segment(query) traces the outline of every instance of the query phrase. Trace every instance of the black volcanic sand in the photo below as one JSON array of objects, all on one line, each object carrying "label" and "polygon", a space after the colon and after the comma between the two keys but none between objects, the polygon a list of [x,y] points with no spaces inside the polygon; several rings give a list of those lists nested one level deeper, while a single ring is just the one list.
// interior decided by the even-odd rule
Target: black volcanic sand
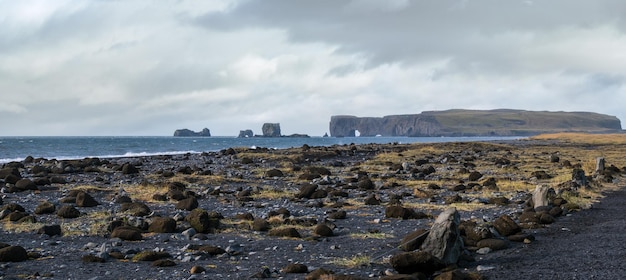
[{"label": "black volcanic sand", "polygon": [[600,202],[594,204],[593,208],[568,217],[563,217],[556,223],[544,229],[538,231],[536,241],[529,245],[520,246],[504,251],[497,251],[481,257],[476,264],[495,268],[481,273],[489,279],[622,279],[626,277],[626,236],[624,232],[626,228],[626,190],[622,189],[615,192],[610,193]]},{"label": "black volcanic sand", "polygon": [[[404,170],[400,162],[375,172],[363,163],[380,154],[405,152],[408,146],[395,144],[377,145],[348,145],[328,147],[306,147],[283,150],[251,149],[232,149],[211,153],[73,161],[37,159],[3,166],[18,166],[22,177],[34,180],[47,179],[34,190],[11,192],[12,184],[3,187],[2,202],[4,206],[14,203],[24,207],[26,213],[36,220],[37,224],[1,221],[0,242],[25,248],[31,256],[26,261],[0,263],[0,278],[5,279],[245,279],[252,277],[270,277],[276,279],[305,279],[305,273],[287,273],[289,264],[303,264],[309,272],[322,267],[348,279],[378,279],[395,272],[387,260],[400,252],[398,248],[404,236],[418,229],[428,229],[439,213],[446,208],[450,197],[485,206],[460,212],[462,220],[474,219],[490,222],[503,215],[514,217],[522,211],[529,193],[519,192],[508,197],[510,201],[503,205],[494,205],[479,196],[484,194],[480,186],[460,191],[451,190],[459,181],[446,177],[462,169],[490,170],[494,160],[506,157],[513,159],[504,170],[516,171],[515,159],[533,145],[557,149],[564,149],[547,142],[529,141],[511,141],[496,145],[476,143],[438,144],[450,149],[443,153],[426,156],[426,164],[435,167],[433,174]],[[471,250],[459,267],[466,272],[479,272],[490,279],[587,279],[592,277],[618,279],[623,273],[624,240],[622,236],[626,191],[616,191],[589,210],[574,212],[543,228],[523,231],[534,234],[536,240],[528,244],[512,242],[510,248],[480,256]],[[196,196],[199,208],[217,212],[224,217],[219,228],[189,239],[182,232],[190,228],[190,223],[183,219],[192,212],[181,208],[166,188],[150,188],[169,184],[174,181],[182,182],[185,190],[177,195]],[[122,224],[145,226],[157,216],[177,218],[175,233],[155,233],[142,230],[140,242],[111,238],[107,228]],[[150,211],[147,217],[136,217],[121,210],[120,196],[128,193],[137,202],[141,202],[135,191],[143,189],[169,197],[164,201],[143,198]],[[271,221],[275,212],[283,213],[279,224],[271,224],[271,228],[295,227],[301,237],[280,237],[271,232],[251,230],[252,222],[244,219],[257,218]],[[385,212],[387,206],[398,202],[402,205],[423,205],[423,217],[413,219],[387,218]],[[60,218],[55,214],[33,214],[41,201],[51,201],[58,209],[63,205],[76,207],[81,214],[80,218]],[[440,188],[425,190],[431,195],[426,197],[414,194],[414,187],[392,184],[393,179],[441,181]],[[74,188],[82,188],[100,204],[94,207],[79,207],[72,201],[65,200]],[[297,198],[294,194],[311,182],[327,193],[317,198]],[[158,252],[170,261],[160,263],[132,260],[143,251]],[[37,234],[37,229],[44,225],[62,225],[64,236]],[[331,176],[319,178],[303,176],[311,166],[327,168]],[[276,198],[256,198],[247,194],[292,191],[291,196]],[[355,260],[360,256],[368,256],[372,264],[349,266],[340,264],[339,260]],[[534,165],[556,166],[545,153],[537,152]],[[319,222],[332,227],[332,236],[321,236],[314,229]],[[265,177],[270,169],[281,169],[285,176]],[[244,158],[244,154],[264,153],[261,158]],[[289,160],[272,158],[268,153],[276,156],[295,155]],[[331,216],[338,211],[346,211],[345,219]],[[190,274],[192,267],[201,267],[205,272]],[[381,204],[363,205],[364,201],[371,201],[372,196]],[[213,246],[212,252],[199,250],[199,246]],[[417,165],[412,157],[408,165]],[[24,227],[18,233],[13,227]],[[365,176],[372,180],[358,180]],[[104,256],[103,261],[93,256]],[[479,166],[490,162],[488,167]]]}]

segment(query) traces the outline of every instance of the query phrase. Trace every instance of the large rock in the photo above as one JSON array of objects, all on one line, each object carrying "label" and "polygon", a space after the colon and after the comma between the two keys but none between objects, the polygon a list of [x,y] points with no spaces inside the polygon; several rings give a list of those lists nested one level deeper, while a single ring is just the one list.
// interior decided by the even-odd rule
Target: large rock
[{"label": "large rock", "polygon": [[533,207],[536,208],[547,206],[549,205],[549,201],[548,194],[550,188],[546,185],[537,185],[535,190],[532,193],[532,197]]},{"label": "large rock", "polygon": [[419,273],[432,274],[437,271],[445,268],[446,264],[439,259],[435,256],[428,252],[422,251],[417,252],[401,253],[393,256],[390,260],[392,267],[398,272],[402,274],[410,274]]},{"label": "large rock", "polygon": [[20,246],[10,246],[0,249],[0,262],[17,262],[26,261],[28,258],[28,254],[26,250],[22,247]]},{"label": "large rock", "polygon": [[32,180],[28,179],[24,178],[26,179],[21,179],[16,182],[15,185],[16,188],[21,191],[32,190],[37,190],[37,186]]},{"label": "large rock", "polygon": [[64,218],[78,218],[81,214],[79,210],[70,205],[63,205],[57,212],[57,216]]},{"label": "large rock", "polygon": [[187,129],[179,129],[174,132],[174,136],[177,137],[210,137],[211,135],[210,131],[208,128],[204,128],[203,130],[199,132],[195,132],[191,130]]},{"label": "large rock", "polygon": [[431,253],[434,256],[438,258],[446,264],[456,264],[463,250],[463,242],[461,238],[459,228],[460,220],[460,216],[456,208],[448,208],[438,216],[431,228],[430,232],[421,247],[422,251]]},{"label": "large rock", "polygon": [[176,232],[176,228],[177,224],[175,219],[168,217],[157,217],[152,220],[152,222],[148,229],[149,232],[160,233],[171,233]]},{"label": "large rock", "polygon": [[99,205],[99,201],[98,203],[92,196],[85,192],[80,191],[76,196],[76,205],[79,207],[94,207]]},{"label": "large rock", "polygon": [[132,241],[138,241],[143,239],[141,232],[138,228],[133,227],[129,226],[119,226],[114,229],[111,233],[111,238],[119,238],[123,240]]},{"label": "large rock", "polygon": [[280,137],[281,135],[280,124],[278,123],[264,123],[262,127],[262,133],[263,137]]},{"label": "large rock", "polygon": [[245,130],[241,130],[239,133],[238,138],[249,138],[254,136],[253,131],[249,129]]},{"label": "large rock", "polygon": [[220,223],[220,219],[222,218],[220,214],[216,212],[212,212],[210,213],[205,210],[201,208],[196,208],[189,213],[185,218],[186,221],[190,223],[191,227],[193,227],[197,232],[202,233],[211,233],[215,231],[219,227]]},{"label": "large rock", "polygon": [[512,218],[507,215],[503,215],[499,217],[493,222],[494,229],[495,228],[501,236],[510,236],[518,233],[522,231],[520,227]]}]

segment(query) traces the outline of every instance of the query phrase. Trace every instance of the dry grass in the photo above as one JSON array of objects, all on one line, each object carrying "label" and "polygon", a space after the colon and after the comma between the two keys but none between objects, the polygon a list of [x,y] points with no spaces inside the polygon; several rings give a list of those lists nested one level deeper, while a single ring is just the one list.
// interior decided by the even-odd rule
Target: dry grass
[{"label": "dry grass", "polygon": [[572,143],[584,144],[603,145],[613,144],[614,145],[626,145],[626,134],[597,134],[575,133],[556,133],[552,134],[544,134],[536,136],[530,137],[530,139],[537,140],[557,140]]},{"label": "dry grass", "polygon": [[252,194],[251,197],[254,199],[278,199],[293,198],[297,192],[294,190],[288,190],[284,189],[280,190],[276,189],[267,189],[261,191],[257,193]]},{"label": "dry grass", "polygon": [[372,257],[365,255],[359,254],[351,257],[340,258],[332,259],[329,263],[339,266],[347,267],[350,268],[354,268],[365,267],[371,265],[372,261]]},{"label": "dry grass", "polygon": [[167,186],[163,185],[145,184],[140,185],[131,185],[121,186],[126,191],[133,201],[139,201],[157,203],[162,203],[161,201],[157,201],[152,198],[156,194],[162,194],[167,193],[168,189]]},{"label": "dry grass", "polygon": [[395,236],[391,234],[381,232],[377,232],[375,233],[351,233],[349,236],[354,239],[384,239],[395,238]]},{"label": "dry grass", "polygon": [[16,233],[35,232],[45,225],[45,224],[37,222],[33,223],[27,222],[20,223],[8,221],[4,221],[2,224],[2,228],[7,232]]}]

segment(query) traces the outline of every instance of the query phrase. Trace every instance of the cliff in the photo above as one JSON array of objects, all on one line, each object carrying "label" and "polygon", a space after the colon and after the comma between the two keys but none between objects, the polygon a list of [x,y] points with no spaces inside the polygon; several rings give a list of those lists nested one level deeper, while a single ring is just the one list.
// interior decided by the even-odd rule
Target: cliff
[{"label": "cliff", "polygon": [[421,137],[446,136],[526,136],[544,133],[567,132],[581,132],[602,133],[621,132],[621,121],[613,116],[587,112],[557,112],[502,109],[494,110],[464,110],[456,109],[443,111],[427,111],[420,114],[385,116],[381,118],[373,117],[339,116],[332,116],[330,123],[330,135],[336,137],[354,137],[357,130],[361,136],[398,136]]},{"label": "cliff", "polygon": [[208,128],[204,128],[203,130],[199,132],[195,132],[191,130],[187,129],[179,129],[175,131],[173,136],[178,137],[209,137],[211,136],[210,131]]}]

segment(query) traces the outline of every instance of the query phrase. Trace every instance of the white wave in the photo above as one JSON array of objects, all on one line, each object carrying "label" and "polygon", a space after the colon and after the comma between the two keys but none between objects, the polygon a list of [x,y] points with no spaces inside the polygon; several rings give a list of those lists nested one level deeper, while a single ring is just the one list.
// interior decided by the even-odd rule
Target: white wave
[{"label": "white wave", "polygon": [[[75,156],[65,156],[43,157],[47,159],[66,160],[72,160],[88,158],[116,158],[139,157],[144,157],[166,155],[170,155],[193,154],[198,154],[202,152],[190,150],[188,151],[180,151],[158,152],[128,152],[124,154],[118,155],[97,155]],[[20,158],[0,158],[0,164],[4,163],[13,162],[17,162],[22,161],[26,158],[24,157]]]}]

